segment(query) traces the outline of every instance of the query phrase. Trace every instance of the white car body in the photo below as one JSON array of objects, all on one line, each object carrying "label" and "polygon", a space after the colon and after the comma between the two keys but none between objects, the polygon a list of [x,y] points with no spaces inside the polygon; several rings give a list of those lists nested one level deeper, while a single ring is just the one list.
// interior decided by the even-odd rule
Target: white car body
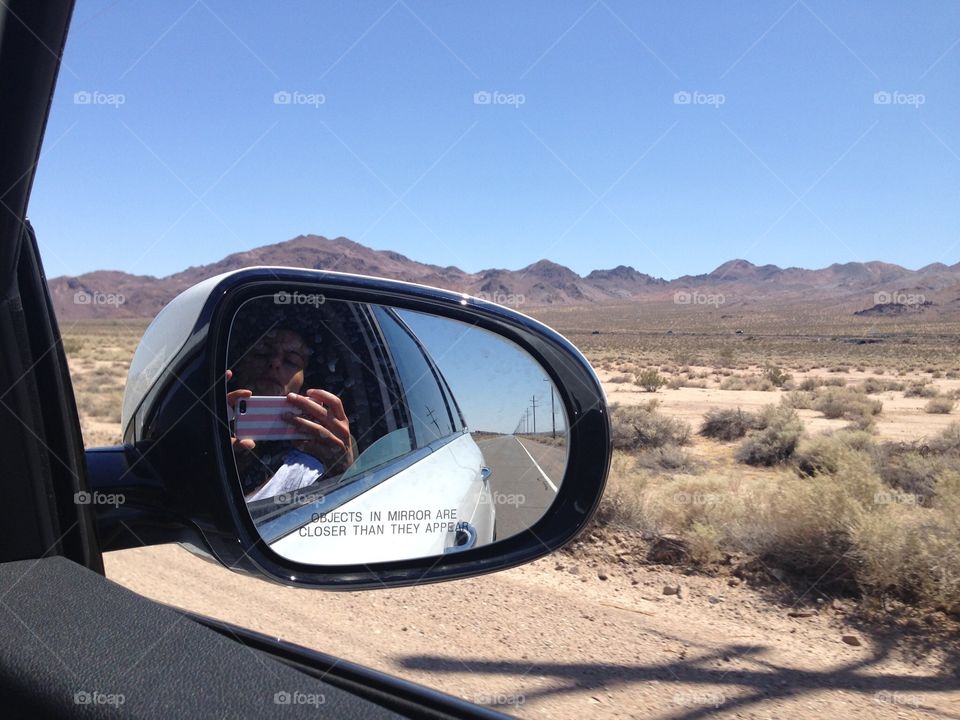
[{"label": "white car body", "polygon": [[[350,500],[334,507],[326,499],[336,496],[334,490],[310,505],[298,508],[299,514],[312,507],[308,522],[270,543],[270,548],[285,558],[309,564],[362,564],[406,558],[430,556],[491,542],[494,538],[495,510],[481,452],[469,433],[463,432],[445,440],[439,447],[414,451],[418,459]],[[363,483],[362,474],[350,482]],[[460,539],[465,545],[457,546],[458,530]],[[342,489],[350,490],[349,482]]]}]

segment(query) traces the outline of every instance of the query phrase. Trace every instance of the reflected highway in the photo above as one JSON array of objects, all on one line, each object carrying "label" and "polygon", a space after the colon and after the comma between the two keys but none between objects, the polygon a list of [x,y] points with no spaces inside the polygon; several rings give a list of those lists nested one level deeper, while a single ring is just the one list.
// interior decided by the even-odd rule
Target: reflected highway
[{"label": "reflected highway", "polygon": [[526,438],[507,435],[501,437],[478,439],[477,443],[483,454],[485,463],[492,471],[490,478],[491,490],[496,508],[497,538],[503,539],[528,528],[538,520],[555,499],[566,465],[566,446],[557,447]]}]

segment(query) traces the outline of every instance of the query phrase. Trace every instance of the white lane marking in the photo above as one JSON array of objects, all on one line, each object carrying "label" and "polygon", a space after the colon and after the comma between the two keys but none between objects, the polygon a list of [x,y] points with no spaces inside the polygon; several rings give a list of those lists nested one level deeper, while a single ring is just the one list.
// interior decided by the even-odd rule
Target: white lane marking
[{"label": "white lane marking", "polygon": [[528,456],[542,476],[546,483],[547,483],[554,493],[558,493],[558,489],[554,483],[550,479],[533,457],[527,449],[515,435],[514,438]]}]

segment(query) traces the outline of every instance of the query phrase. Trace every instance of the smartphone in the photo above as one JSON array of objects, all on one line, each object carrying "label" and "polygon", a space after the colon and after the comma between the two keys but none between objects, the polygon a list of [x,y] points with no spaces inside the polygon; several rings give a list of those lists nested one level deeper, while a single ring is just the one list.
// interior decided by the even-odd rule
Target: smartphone
[{"label": "smartphone", "polygon": [[288,402],[285,396],[252,396],[237,400],[234,412],[233,422],[234,434],[237,439],[268,440],[288,440],[309,439],[308,435],[282,418],[286,413],[301,414],[300,409]]}]

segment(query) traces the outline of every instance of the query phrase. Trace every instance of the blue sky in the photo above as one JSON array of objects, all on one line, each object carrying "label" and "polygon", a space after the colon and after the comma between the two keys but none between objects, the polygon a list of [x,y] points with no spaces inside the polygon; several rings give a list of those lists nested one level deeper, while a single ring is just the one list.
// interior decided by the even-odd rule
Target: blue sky
[{"label": "blue sky", "polygon": [[373,248],[397,250],[414,259],[474,271],[489,267],[519,268],[546,256],[581,273],[625,263],[659,277],[706,272],[730,258],[816,268],[835,262],[880,259],[912,267],[960,260],[960,3],[785,0],[727,3],[645,3],[617,1],[449,3],[395,0],[266,3],[189,0],[111,2],[78,0],[30,208],[50,277],[107,268],[159,276],[303,233],[349,237]]}]

